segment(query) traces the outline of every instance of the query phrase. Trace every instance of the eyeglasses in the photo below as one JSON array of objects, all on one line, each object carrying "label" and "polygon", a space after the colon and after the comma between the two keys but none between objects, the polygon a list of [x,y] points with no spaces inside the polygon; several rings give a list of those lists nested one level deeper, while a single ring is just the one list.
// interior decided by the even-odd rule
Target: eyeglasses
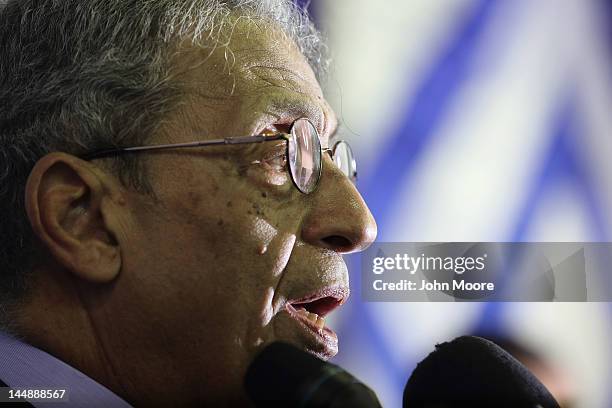
[{"label": "eyeglasses", "polygon": [[283,140],[287,141],[287,150],[286,154],[289,171],[293,182],[301,193],[310,194],[317,188],[322,172],[322,153],[328,153],[336,166],[355,184],[357,176],[356,164],[351,147],[346,141],[337,141],[332,148],[322,148],[319,135],[315,127],[308,119],[300,118],[293,122],[288,133],[279,133],[271,135],[263,135],[236,137],[181,143],[106,149],[84,154],[79,157],[85,160],[89,160],[143,152],[182,148],[210,146],[244,144]]}]

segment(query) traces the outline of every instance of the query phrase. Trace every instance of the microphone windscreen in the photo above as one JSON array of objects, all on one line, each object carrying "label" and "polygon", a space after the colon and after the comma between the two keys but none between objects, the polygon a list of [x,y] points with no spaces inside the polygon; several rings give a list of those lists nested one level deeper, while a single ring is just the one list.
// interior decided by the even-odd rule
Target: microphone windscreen
[{"label": "microphone windscreen", "polygon": [[257,407],[347,408],[380,408],[380,404],[375,394],[366,386],[340,367],[322,360],[304,351],[286,343],[275,342],[265,348],[255,358],[247,370],[244,383],[248,395]]},{"label": "microphone windscreen", "polygon": [[502,407],[525,408],[559,408],[558,404],[548,390],[525,366],[496,344],[483,338],[472,336],[462,336],[451,341],[437,345],[435,350],[419,363],[409,379],[404,390],[403,401],[403,408],[423,408]]}]

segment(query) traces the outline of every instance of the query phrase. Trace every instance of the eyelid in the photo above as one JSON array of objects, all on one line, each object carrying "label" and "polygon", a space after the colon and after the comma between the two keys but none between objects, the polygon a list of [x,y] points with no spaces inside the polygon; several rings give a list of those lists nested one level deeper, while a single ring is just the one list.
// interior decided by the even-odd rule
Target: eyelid
[{"label": "eyelid", "polygon": [[275,149],[276,150],[274,150],[268,154],[267,153],[263,159],[262,157],[262,162],[263,162],[271,161],[275,159],[282,158],[281,157],[286,159],[286,154],[284,150],[283,151]]},{"label": "eyelid", "polygon": [[[286,174],[288,164],[286,155],[285,150],[274,149],[259,162],[266,170],[270,170],[278,173],[282,173]],[[281,161],[282,159],[282,164],[274,161]]]},{"label": "eyelid", "polygon": [[275,143],[272,147],[268,149],[261,155],[259,160],[255,160],[250,163],[254,164],[263,164],[267,162],[284,156],[286,157],[286,146],[284,142],[279,143]]}]

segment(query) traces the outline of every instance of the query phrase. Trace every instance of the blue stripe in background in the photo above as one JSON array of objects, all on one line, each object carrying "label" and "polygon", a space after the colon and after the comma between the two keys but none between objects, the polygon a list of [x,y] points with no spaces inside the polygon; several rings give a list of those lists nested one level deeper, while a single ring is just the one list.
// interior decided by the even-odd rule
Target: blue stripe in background
[{"label": "blue stripe in background", "polygon": [[[482,35],[498,2],[494,0],[480,0],[475,3],[457,31],[449,35],[449,43],[434,63],[415,94],[409,93],[410,99],[405,113],[389,143],[384,149],[379,161],[371,171],[366,171],[366,175],[371,174],[362,185],[362,193],[379,225],[379,231],[383,231],[391,221],[389,211],[393,202],[397,199],[397,181],[402,180],[411,170],[417,157],[425,150],[470,73],[471,63],[480,47]],[[338,330],[345,344],[352,341],[357,343],[366,342],[370,344],[382,366],[386,369],[395,389],[400,397],[410,370],[414,368],[416,361],[410,361],[405,365],[396,360],[389,350],[393,345],[386,342],[372,320],[371,314],[362,300],[353,298],[350,304],[350,316],[344,320],[345,324]],[[360,274],[352,274],[351,279],[355,295],[360,293]],[[350,260],[352,271],[359,269],[357,256]],[[409,339],[404,338],[400,340],[406,343]]]},{"label": "blue stripe in background", "polygon": [[578,122],[578,116],[575,98],[570,96],[563,101],[554,125],[554,138],[547,155],[543,160],[543,165],[539,175],[534,176],[534,182],[520,216],[517,221],[517,227],[510,240],[514,242],[525,240],[529,224],[533,221],[535,210],[547,192],[549,186],[553,185],[560,179],[569,179],[573,184],[577,192],[584,202],[590,216],[592,236],[589,238],[594,241],[607,241],[608,236],[604,227],[605,223],[603,213],[587,168],[578,155],[579,150],[575,146],[580,136],[575,133],[575,126]]},{"label": "blue stripe in background", "polygon": [[[551,120],[551,142],[547,154],[541,159],[542,165],[532,177],[533,182],[522,209],[517,217],[515,229],[509,237],[508,242],[521,242],[528,238],[527,233],[529,228],[533,222],[538,208],[549,189],[561,179],[570,177],[576,186],[573,153],[568,150],[569,139],[574,137],[572,132],[576,117],[575,100],[571,97],[567,97],[563,102]],[[484,305],[481,315],[473,330],[474,333],[494,335],[498,337],[513,337],[506,327],[503,318],[505,303],[489,302]],[[518,257],[514,256],[507,264],[502,279],[498,284],[502,292],[510,273]]]},{"label": "blue stripe in background", "polygon": [[385,230],[385,224],[393,222],[389,210],[397,199],[398,187],[398,180],[403,180],[410,172],[419,156],[429,145],[465,81],[471,73],[471,64],[479,48],[483,32],[498,2],[497,0],[478,0],[465,18],[465,22],[458,31],[450,34],[448,46],[440,53],[439,59],[435,61],[415,93],[410,92],[405,114],[398,123],[395,135],[390,138],[373,169],[365,172],[364,181],[361,185],[364,197],[374,216],[378,220],[381,232]]}]

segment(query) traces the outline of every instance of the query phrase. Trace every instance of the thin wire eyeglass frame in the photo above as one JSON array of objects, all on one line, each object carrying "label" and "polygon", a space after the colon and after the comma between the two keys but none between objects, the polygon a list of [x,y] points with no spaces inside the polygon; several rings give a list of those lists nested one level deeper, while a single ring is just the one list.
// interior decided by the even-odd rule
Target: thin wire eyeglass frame
[{"label": "thin wire eyeglass frame", "polygon": [[[319,151],[321,156],[317,159],[320,164],[315,182],[310,190],[304,190],[298,183],[293,174],[293,168],[294,164],[289,160],[289,146],[292,137],[291,133],[298,121],[307,121],[312,128],[320,142],[320,138],[318,132],[312,123],[307,118],[301,118],[296,120],[291,124],[290,133],[279,133],[271,135],[259,135],[232,137],[217,139],[178,143],[104,149],[80,155],[80,158],[87,161],[97,159],[144,152],[211,146],[236,145],[244,144],[259,143],[282,140],[286,141],[286,158],[288,166],[288,170],[293,183],[299,191],[305,194],[309,194],[316,190],[320,180],[322,172],[322,157],[323,153],[328,153],[334,163],[353,183],[356,183],[357,174],[356,171],[356,165],[352,151],[348,142],[341,140],[337,141],[332,148],[321,148]],[[349,170],[350,174],[346,174],[337,164],[335,159],[337,150],[343,143],[348,150],[350,157]]]}]

